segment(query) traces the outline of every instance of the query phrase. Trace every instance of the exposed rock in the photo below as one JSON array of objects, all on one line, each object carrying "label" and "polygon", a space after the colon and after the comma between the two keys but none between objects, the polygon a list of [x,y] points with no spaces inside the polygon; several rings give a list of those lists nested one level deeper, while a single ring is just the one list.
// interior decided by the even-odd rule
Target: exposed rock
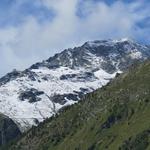
[{"label": "exposed rock", "polygon": [[37,96],[43,95],[41,94],[45,94],[44,93],[43,91],[39,91],[33,88],[31,89],[29,89],[26,91],[21,92],[19,96],[19,99],[22,101],[28,100],[30,103],[33,103],[41,100],[41,98]]},{"label": "exposed rock", "polygon": [[4,145],[11,141],[12,140],[13,140],[20,135],[21,135],[21,133],[19,129],[15,123],[9,118],[1,114],[0,115],[0,146]]}]

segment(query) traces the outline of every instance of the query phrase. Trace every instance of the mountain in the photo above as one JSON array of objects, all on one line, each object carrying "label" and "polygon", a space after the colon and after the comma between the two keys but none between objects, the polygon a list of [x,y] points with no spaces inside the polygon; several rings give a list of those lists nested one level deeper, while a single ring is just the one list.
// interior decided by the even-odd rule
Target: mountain
[{"label": "mountain", "polygon": [[103,40],[97,41],[87,42],[80,47],[76,47],[72,49],[67,49],[56,55],[42,62],[37,63],[33,65],[29,68],[23,71],[14,70],[10,73],[0,79],[0,113],[4,114],[13,120],[17,125],[22,132],[23,132],[29,129],[34,125],[38,125],[39,123],[55,114],[64,107],[77,103],[85,94],[92,92],[101,87],[105,85],[113,78],[120,73],[126,70],[129,66],[137,61],[143,61],[150,57],[150,48],[144,45],[139,44],[131,40],[125,39],[120,40]]},{"label": "mountain", "polygon": [[80,102],[72,106],[66,108],[61,111],[59,115],[46,120],[37,127],[34,127],[24,134],[21,139],[13,143],[9,146],[8,150],[74,150],[141,150],[150,150],[150,83],[150,61],[147,61],[141,64],[133,65],[129,70],[117,77],[112,81],[108,84],[100,89],[86,95],[84,97]]}]

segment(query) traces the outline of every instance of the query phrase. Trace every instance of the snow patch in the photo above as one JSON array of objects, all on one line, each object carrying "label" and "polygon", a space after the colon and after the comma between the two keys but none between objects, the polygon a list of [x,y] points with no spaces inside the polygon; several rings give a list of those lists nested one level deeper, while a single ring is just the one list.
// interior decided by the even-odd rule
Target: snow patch
[{"label": "snow patch", "polygon": [[139,59],[143,57],[141,52],[137,51],[136,52],[132,52],[130,55],[131,58],[134,59]]},{"label": "snow patch", "polygon": [[[54,103],[51,98],[53,95],[58,94],[60,95],[74,93],[74,91],[76,91],[80,92],[80,88],[87,89],[88,89],[88,93],[101,87],[109,82],[109,80],[115,76],[114,74],[109,74],[103,70],[101,70],[94,72],[95,77],[98,79],[94,78],[90,80],[88,80],[83,78],[81,83],[81,79],[76,78],[73,80],[62,80],[60,79],[61,75],[70,74],[72,74],[81,75],[91,70],[81,68],[76,69],[72,69],[65,67],[61,67],[56,69],[52,69],[44,68],[45,67],[38,69],[32,69],[31,71],[35,73],[36,73],[36,81],[33,81],[27,77],[20,77],[19,80],[13,80],[0,87],[0,112],[8,116],[14,120],[19,126],[20,128],[23,132],[29,128],[33,125],[36,125],[36,120],[38,120],[38,122],[42,122],[46,118],[50,117],[63,107],[69,105],[76,103],[76,101],[70,100],[66,100],[66,104],[62,105],[58,103]],[[27,90],[33,88],[34,88],[38,90],[38,91],[42,91],[45,93],[39,96],[42,100],[32,103],[30,103],[28,99],[21,101],[19,98],[20,93]],[[42,79],[45,77],[47,80]]]}]

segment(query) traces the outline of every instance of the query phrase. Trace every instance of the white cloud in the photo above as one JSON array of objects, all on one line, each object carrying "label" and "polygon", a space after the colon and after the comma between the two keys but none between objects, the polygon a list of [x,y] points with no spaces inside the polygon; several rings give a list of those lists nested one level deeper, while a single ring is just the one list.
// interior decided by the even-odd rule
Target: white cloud
[{"label": "white cloud", "polygon": [[85,41],[89,40],[109,38],[119,38],[127,36],[136,39],[137,35],[138,36],[148,37],[144,34],[142,29],[138,28],[135,31],[136,23],[142,20],[147,14],[148,6],[143,10],[139,9],[143,3],[135,2],[130,4],[126,4],[122,2],[117,2],[112,5],[108,5],[103,2],[96,3],[89,1],[85,1],[82,6],[82,13],[85,14],[85,17],[79,17],[77,14],[77,10],[79,6],[79,0],[37,0],[38,5],[43,5],[49,9],[53,10],[56,15],[51,21],[47,21],[40,23],[36,19],[36,17],[26,16],[24,22],[18,26],[4,28],[0,30],[0,61],[1,65],[0,70],[0,75],[12,70],[14,68],[23,69],[28,66],[35,62],[40,60],[45,59],[57,52],[66,48],[74,46],[79,45]]}]

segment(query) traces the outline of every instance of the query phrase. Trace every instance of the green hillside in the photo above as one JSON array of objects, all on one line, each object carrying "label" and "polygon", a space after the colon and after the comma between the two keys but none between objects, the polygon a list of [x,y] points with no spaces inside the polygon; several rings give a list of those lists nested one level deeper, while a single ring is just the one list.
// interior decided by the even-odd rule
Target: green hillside
[{"label": "green hillside", "polygon": [[123,74],[119,76],[108,85],[92,93],[85,96],[79,103],[74,105],[70,107],[66,107],[58,116],[50,118],[43,123],[37,128],[32,128],[29,132],[22,136],[20,140],[9,145],[9,150],[106,150],[150,150],[150,62],[148,61],[143,64],[132,66],[130,70]]}]

